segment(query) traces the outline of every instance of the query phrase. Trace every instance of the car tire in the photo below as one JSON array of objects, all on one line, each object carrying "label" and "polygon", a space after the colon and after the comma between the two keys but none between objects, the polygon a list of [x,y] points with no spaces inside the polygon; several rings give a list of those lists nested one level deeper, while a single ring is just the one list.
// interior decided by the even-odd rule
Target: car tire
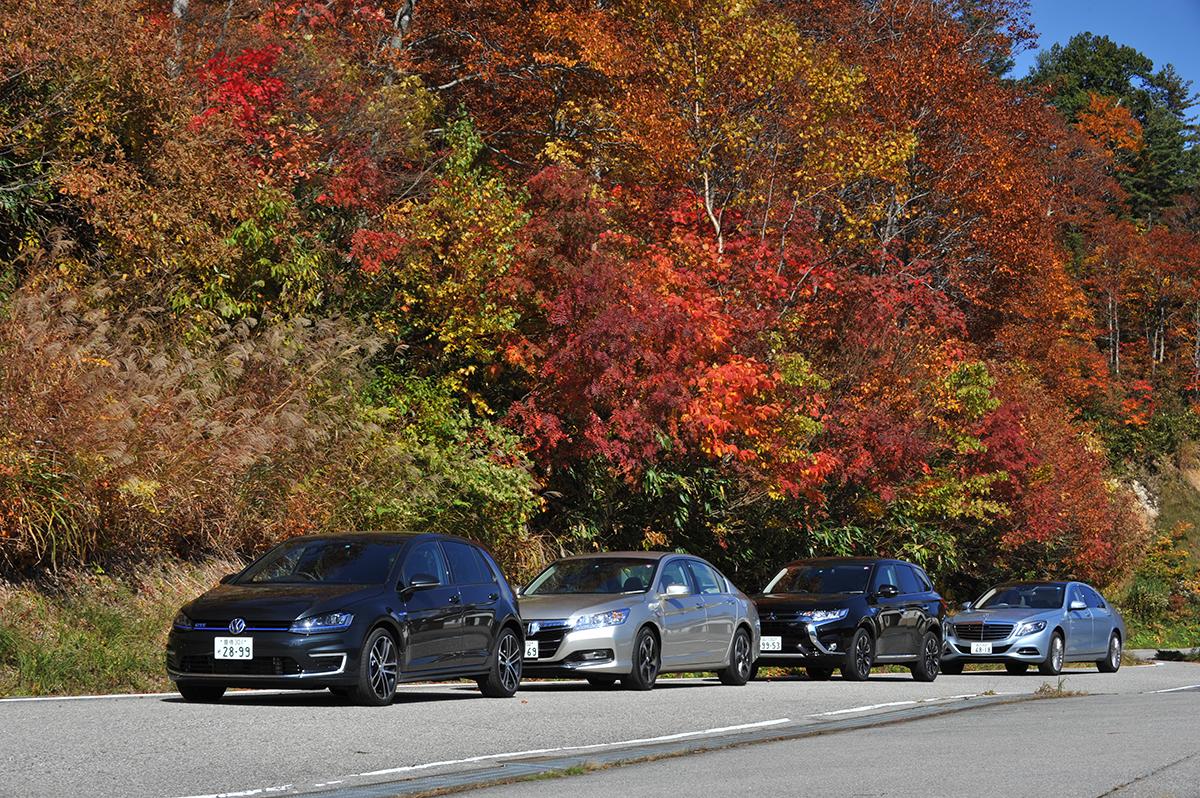
[{"label": "car tire", "polygon": [[965,663],[955,660],[950,661],[941,661],[939,665],[941,673],[947,675],[961,675],[964,671],[964,667]]},{"label": "car tire", "polygon": [[379,626],[368,634],[363,645],[358,670],[358,683],[348,692],[348,696],[356,705],[377,707],[389,705],[394,698],[399,680],[399,651],[395,640],[387,629]]},{"label": "car tire", "polygon": [[942,644],[938,635],[933,632],[926,632],[922,638],[917,660],[910,669],[914,679],[920,682],[931,682],[935,681],[940,671],[940,657]]},{"label": "car tire", "polygon": [[630,690],[643,691],[652,689],[657,679],[661,665],[661,656],[657,638],[650,628],[644,626],[636,636],[633,648],[633,664],[631,672],[622,679],[623,686]]},{"label": "car tire", "polygon": [[1053,676],[1061,673],[1065,657],[1065,639],[1061,632],[1056,631],[1052,636],[1046,659],[1038,664],[1038,672],[1042,675],[1048,675]]},{"label": "car tire", "polygon": [[1120,668],[1121,664],[1122,646],[1120,636],[1115,632],[1110,636],[1109,643],[1108,652],[1106,657],[1095,662],[1099,671],[1103,673],[1116,673]]},{"label": "car tire", "polygon": [[740,627],[735,633],[730,647],[731,655],[730,665],[716,673],[721,683],[728,686],[743,686],[749,681],[753,665],[753,660],[750,635],[746,629]]},{"label": "car tire", "polygon": [[760,670],[760,667],[757,662],[752,664],[750,673],[749,677],[749,681],[754,681],[758,679]]},{"label": "car tire", "polygon": [[610,689],[616,685],[617,677],[599,675],[586,676],[589,686],[596,689]]},{"label": "car tire", "polygon": [[811,681],[828,681],[832,677],[834,669],[832,668],[809,667],[804,670]]},{"label": "car tire", "polygon": [[1026,674],[1028,666],[1027,663],[1019,662],[1007,662],[1004,666],[1008,674],[1013,675],[1022,675]]},{"label": "car tire", "polygon": [[523,664],[523,647],[517,634],[510,628],[504,627],[496,639],[496,652],[492,665],[487,675],[476,680],[483,696],[493,698],[510,698],[516,693],[520,686]]},{"label": "car tire", "polygon": [[864,628],[859,628],[854,633],[844,656],[844,661],[840,668],[843,679],[850,681],[862,681],[868,679],[874,663],[874,640],[870,633]]},{"label": "car tire", "polygon": [[202,684],[187,682],[178,682],[175,687],[185,701],[191,703],[213,703],[219,701],[226,691],[226,687],[222,685]]}]

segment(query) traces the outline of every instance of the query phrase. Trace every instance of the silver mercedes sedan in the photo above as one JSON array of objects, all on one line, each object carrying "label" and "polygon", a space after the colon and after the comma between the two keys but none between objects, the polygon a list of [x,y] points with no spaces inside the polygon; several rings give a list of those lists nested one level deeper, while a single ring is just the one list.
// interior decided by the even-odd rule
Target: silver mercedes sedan
[{"label": "silver mercedes sedan", "polygon": [[1120,668],[1122,647],[1127,636],[1125,624],[1119,613],[1091,586],[1078,582],[1018,582],[1003,584],[989,589],[978,600],[964,604],[962,611],[945,622],[941,670],[945,675],[961,673],[965,664],[972,662],[1003,663],[1010,674],[1024,673],[1030,665],[1036,665],[1041,674],[1058,675],[1066,661],[1093,661],[1101,672],[1114,673]]},{"label": "silver mercedes sedan", "polygon": [[661,672],[716,671],[724,685],[744,685],[749,679],[759,648],[759,622],[754,603],[709,563],[695,556],[656,552],[615,552],[568,557],[548,566],[519,593],[520,613],[526,628],[524,663],[525,676],[586,678],[593,687],[610,687],[619,679],[626,688],[649,691]]}]

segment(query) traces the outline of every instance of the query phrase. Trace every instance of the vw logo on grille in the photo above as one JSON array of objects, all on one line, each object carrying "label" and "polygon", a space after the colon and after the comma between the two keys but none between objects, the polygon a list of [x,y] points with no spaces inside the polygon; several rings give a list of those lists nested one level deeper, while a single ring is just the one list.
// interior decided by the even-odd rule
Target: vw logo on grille
[{"label": "vw logo on grille", "polygon": [[243,618],[235,618],[228,624],[228,629],[230,633],[236,635],[240,634],[245,630],[246,624]]},{"label": "vw logo on grille", "polygon": [[540,624],[537,622],[530,622],[528,625],[528,635],[536,635],[540,630]]}]

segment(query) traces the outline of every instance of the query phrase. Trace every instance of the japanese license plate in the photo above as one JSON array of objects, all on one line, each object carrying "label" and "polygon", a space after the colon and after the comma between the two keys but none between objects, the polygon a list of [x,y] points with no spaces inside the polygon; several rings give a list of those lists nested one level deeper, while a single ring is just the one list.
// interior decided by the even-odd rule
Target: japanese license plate
[{"label": "japanese license plate", "polygon": [[539,641],[535,640],[527,640],[525,643],[524,659],[537,659],[539,656]]},{"label": "japanese license plate", "polygon": [[971,654],[976,655],[991,655],[993,652],[992,643],[988,642],[973,642],[971,645]]},{"label": "japanese license plate", "polygon": [[781,636],[762,636],[760,639],[760,643],[759,648],[760,652],[771,651],[781,651],[782,647]]},{"label": "japanese license plate", "polygon": [[253,659],[253,637],[216,637],[214,641],[214,659],[223,660],[246,660]]}]

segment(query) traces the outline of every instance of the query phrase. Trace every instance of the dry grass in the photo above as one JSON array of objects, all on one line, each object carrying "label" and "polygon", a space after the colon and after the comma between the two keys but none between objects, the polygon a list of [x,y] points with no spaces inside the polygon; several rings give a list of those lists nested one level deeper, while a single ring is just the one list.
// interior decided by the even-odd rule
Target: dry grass
[{"label": "dry grass", "polygon": [[0,582],[0,696],[156,691],[169,688],[162,662],[165,641],[172,618],[181,605],[213,585],[223,575],[240,567],[228,561],[212,560],[199,565],[163,562],[142,568],[137,574],[118,577],[86,571],[63,572],[51,583],[14,585]]}]

